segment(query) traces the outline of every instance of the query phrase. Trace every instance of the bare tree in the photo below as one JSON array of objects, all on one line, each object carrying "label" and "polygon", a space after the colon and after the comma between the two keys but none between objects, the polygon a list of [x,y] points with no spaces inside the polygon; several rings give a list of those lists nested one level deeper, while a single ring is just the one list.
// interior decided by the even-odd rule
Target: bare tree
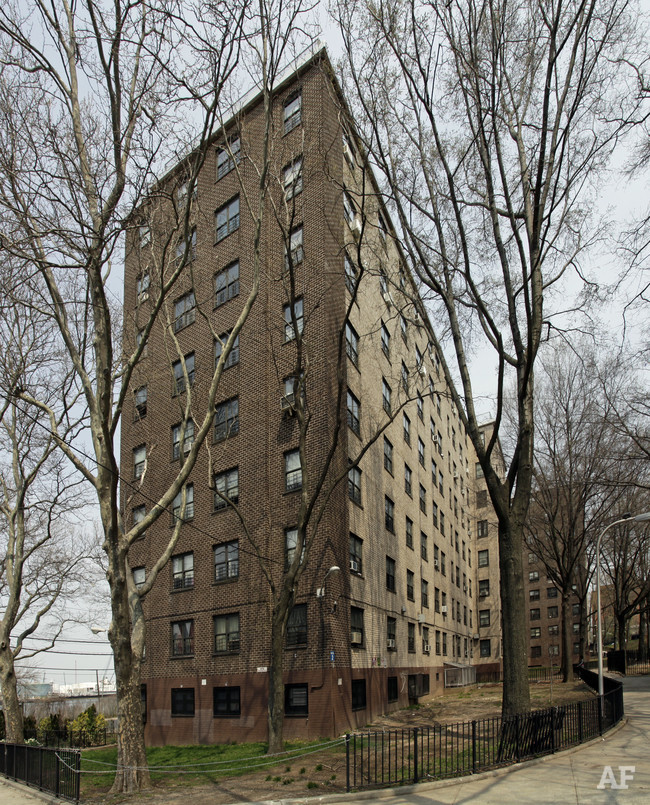
[{"label": "bare tree", "polygon": [[[397,216],[411,268],[447,322],[460,386],[451,393],[474,445],[498,520],[504,668],[503,714],[517,713],[529,707],[524,589],[522,578],[522,546],[533,475],[534,419],[534,368],[539,346],[552,324],[545,306],[558,282],[567,274],[580,273],[580,255],[595,237],[590,223],[591,187],[615,144],[624,110],[620,108],[619,82],[626,81],[618,57],[624,53],[628,24],[627,3],[577,2],[553,5],[535,0],[431,3],[414,0],[386,3],[350,3],[340,0],[335,6],[345,43],[348,85],[365,144]],[[483,444],[471,365],[475,350],[490,349],[494,362],[495,418],[491,437]],[[515,445],[502,480],[492,462],[504,422],[504,398],[510,383],[516,388]]]},{"label": "bare tree", "polygon": [[581,625],[580,640],[583,651],[586,637],[586,603],[595,567],[593,551],[595,540],[618,500],[621,487],[610,482],[620,456],[619,441],[611,426],[600,393],[599,375],[592,349],[583,344],[574,350],[565,344],[540,360],[535,415],[537,432],[532,500],[527,527],[528,544],[544,564],[547,574],[561,594],[562,659],[561,666],[564,681],[571,679],[571,661],[573,649],[571,598],[576,595],[581,609]]},{"label": "bare tree", "polygon": [[[88,574],[87,562],[92,535],[82,536],[80,518],[75,525],[75,515],[86,502],[79,487],[81,481],[58,450],[46,418],[38,408],[27,408],[16,400],[16,388],[37,394],[55,411],[57,425],[65,438],[79,425],[70,415],[60,389],[70,388],[70,377],[61,377],[55,356],[58,346],[42,317],[34,317],[26,322],[15,307],[5,310],[0,325],[0,432],[0,610],[0,679],[6,728],[6,739],[13,743],[23,743],[23,718],[17,690],[16,661],[27,659],[52,647],[66,619],[66,603],[83,588],[83,576]],[[44,636],[40,649],[34,650],[24,644],[27,637]]]},{"label": "bare tree", "polygon": [[[18,387],[13,391],[17,402],[37,406],[46,414],[55,442],[95,491],[100,510],[112,611],[109,636],[114,656],[119,711],[118,764],[114,792],[133,792],[149,785],[140,706],[140,670],[144,645],[142,601],[174,549],[186,503],[186,482],[214,418],[215,402],[223,368],[258,294],[262,222],[267,182],[267,158],[260,160],[257,192],[248,199],[247,212],[254,220],[254,278],[236,324],[201,395],[186,394],[184,420],[196,422],[191,448],[183,451],[178,474],[143,520],[128,526],[121,514],[116,439],[124,406],[131,400],[133,377],[154,327],[174,323],[167,299],[178,283],[187,279],[192,258],[192,216],[198,213],[194,188],[213,137],[229,114],[229,104],[237,92],[234,72],[245,44],[261,62],[260,84],[265,94],[266,127],[270,127],[270,100],[278,68],[292,42],[291,26],[302,5],[293,3],[286,17],[284,5],[247,3],[169,6],[165,3],[86,2],[75,5],[37,0],[28,16],[10,5],[0,11],[1,62],[0,89],[0,200],[3,248],[21,264],[16,283],[32,280],[40,295],[39,308],[49,314],[56,326],[74,377],[72,392],[85,404],[89,447],[59,429],[54,409],[40,396]],[[147,304],[135,341],[126,333],[123,349],[112,272],[124,246],[130,252],[135,243],[147,248],[153,265]],[[181,495],[180,515],[169,540],[139,588],[134,584],[128,561],[129,546],[175,501]],[[190,390],[190,371],[170,327],[170,361],[180,360],[185,388]],[[285,24],[284,36],[269,42],[267,27]],[[161,180],[167,158],[178,166]]]}]

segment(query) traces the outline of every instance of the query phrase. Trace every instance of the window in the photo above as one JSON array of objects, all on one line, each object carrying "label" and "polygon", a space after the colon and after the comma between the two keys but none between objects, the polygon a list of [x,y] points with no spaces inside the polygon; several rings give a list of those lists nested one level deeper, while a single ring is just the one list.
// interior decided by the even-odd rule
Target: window
[{"label": "window", "polygon": [[352,645],[363,645],[364,639],[364,610],[356,607],[351,607],[350,612],[351,638]]},{"label": "window", "polygon": [[192,483],[185,485],[185,501],[184,512],[181,517],[182,501],[183,495],[181,490],[175,497],[172,503],[172,521],[174,525],[180,518],[184,522],[193,519],[194,515],[194,508],[193,485]]},{"label": "window", "polygon": [[[136,331],[136,348],[139,349],[144,339],[144,328]],[[145,342],[141,352],[141,356],[143,357],[147,356],[148,352],[148,344],[149,343]]]},{"label": "window", "polygon": [[345,283],[350,294],[355,294],[358,277],[356,268],[347,254],[345,254],[344,261]]},{"label": "window", "polygon": [[436,503],[432,503],[432,511],[433,523],[434,527],[438,528],[438,507]]},{"label": "window", "polygon": [[238,504],[239,500],[239,480],[238,467],[219,473],[214,476],[214,512],[228,507],[228,500],[234,504]]},{"label": "window", "polygon": [[407,599],[414,602],[414,572],[407,569],[406,574]]},{"label": "window", "polygon": [[[223,366],[224,370],[229,368],[239,363],[239,333],[234,340],[227,358]],[[231,331],[224,333],[215,340],[215,369],[222,355],[223,350],[231,334]]]},{"label": "window", "polygon": [[533,552],[529,552],[528,556],[528,560],[529,564],[537,563],[538,559],[537,555]]},{"label": "window", "polygon": [[530,635],[531,639],[534,639],[541,638],[541,627],[531,627],[530,631]]},{"label": "window", "polygon": [[402,338],[405,344],[407,341],[407,323],[405,317],[400,313],[400,330]]},{"label": "window", "polygon": [[217,150],[217,181],[234,169],[235,164],[239,164],[241,157],[241,140],[239,135],[235,135],[229,139],[227,145],[220,146]]},{"label": "window", "polygon": [[350,570],[355,573],[361,574],[363,569],[362,560],[362,552],[363,542],[359,537],[352,533],[349,534]]},{"label": "window", "polygon": [[406,493],[410,496],[412,496],[412,472],[409,466],[405,463],[404,472],[404,488]]},{"label": "window", "polygon": [[404,440],[409,446],[411,442],[410,439],[410,429],[411,423],[409,417],[405,414],[403,414],[403,432]]},{"label": "window", "polygon": [[293,306],[289,304],[284,305],[284,338],[285,342],[290,342],[296,338],[296,332],[302,335],[304,322],[304,308],[302,298],[295,300]]},{"label": "window", "polygon": [[539,608],[533,608],[529,610],[530,620],[539,620],[541,616],[541,612]]},{"label": "window", "polygon": [[491,656],[491,643],[490,639],[480,639],[480,657],[487,657]]},{"label": "window", "polygon": [[228,579],[237,578],[239,574],[239,553],[238,540],[235,540],[215,546],[214,551],[215,577],[215,581],[219,582]]},{"label": "window", "polygon": [[396,650],[396,617],[387,616],[387,646],[388,650]]},{"label": "window", "polygon": [[[146,514],[146,509],[145,505],[140,505],[132,509],[132,518],[133,526],[137,525],[145,518]],[[144,531],[143,533],[140,537],[144,536]]]},{"label": "window", "polygon": [[409,622],[407,625],[407,647],[409,653],[415,653],[415,624]]},{"label": "window", "polygon": [[140,567],[136,567],[132,569],[132,575],[133,581],[136,587],[139,588],[145,583],[146,577],[146,570],[144,566]]},{"label": "window", "polygon": [[290,717],[297,716],[308,716],[308,688],[307,684],[299,683],[301,684],[285,684],[285,715]]},{"label": "window", "polygon": [[379,234],[383,243],[386,244],[387,232],[387,227],[386,222],[381,212],[378,212],[378,226]]},{"label": "window", "polygon": [[196,228],[193,228],[186,239],[182,239],[177,243],[175,251],[175,260],[178,267],[184,263],[187,264],[195,260],[196,256],[197,232]]},{"label": "window", "polygon": [[405,392],[408,392],[409,371],[404,362],[402,360],[401,367],[401,381],[402,387]]},{"label": "window", "polygon": [[477,538],[483,538],[488,536],[488,520],[479,520],[477,523]]},{"label": "window", "polygon": [[171,713],[172,717],[194,716],[195,709],[194,696],[194,688],[173,688],[171,691]]},{"label": "window", "polygon": [[559,627],[558,623],[553,625],[549,625],[548,630],[549,635],[552,636],[559,635]]},{"label": "window", "polygon": [[442,633],[442,650],[443,656],[447,656],[447,633],[443,632]]},{"label": "window", "polygon": [[476,462],[475,467],[475,476],[478,480],[479,479],[484,477],[484,473],[481,464],[478,462]]},{"label": "window", "polygon": [[216,237],[216,242],[219,242],[239,228],[240,218],[240,205],[239,196],[236,196],[216,211],[215,215]]},{"label": "window", "polygon": [[181,452],[181,435],[183,435],[183,452],[186,456],[190,452],[194,439],[194,424],[193,420],[188,420],[185,424],[184,433],[182,434],[183,425],[180,423],[172,427],[172,460],[179,460]]},{"label": "window", "polygon": [[[288,568],[294,559],[298,543],[298,529],[295,527],[285,529],[285,551],[286,567]],[[305,553],[305,546],[303,543],[300,560],[301,564],[303,562]]]},{"label": "window", "polygon": [[427,535],[423,532],[421,532],[421,557],[424,561],[428,561],[428,540]]},{"label": "window", "polygon": [[476,504],[477,508],[485,508],[487,505],[487,490],[480,490],[476,492]]},{"label": "window", "polygon": [[136,421],[145,418],[147,414],[147,399],[148,393],[146,385],[137,388],[134,392],[135,416]]},{"label": "window", "polygon": [[241,715],[240,702],[240,686],[230,686],[226,687],[213,687],[213,717],[238,717]]},{"label": "window", "polygon": [[529,574],[529,582],[538,582],[539,580],[539,571],[530,571]]},{"label": "window", "polygon": [[408,517],[406,517],[406,543],[407,547],[413,549],[413,521]]},{"label": "window", "polygon": [[382,321],[381,328],[381,347],[383,352],[388,359],[390,356],[390,340],[391,338],[390,333]]},{"label": "window", "polygon": [[529,592],[529,600],[532,601],[536,601],[540,599],[540,590],[538,589],[531,589]]},{"label": "window", "polygon": [[483,550],[479,550],[477,554],[478,563],[478,567],[485,567],[489,566],[489,552],[488,548]]},{"label": "window", "polygon": [[422,513],[426,514],[426,491],[424,486],[421,483],[419,486],[419,506]]},{"label": "window", "polygon": [[[417,400],[417,412],[418,418],[422,421],[424,421],[424,402],[422,396],[418,391]],[[422,447],[422,456],[424,456],[424,444]],[[424,466],[423,460],[422,462],[423,466]]]},{"label": "window", "polygon": [[575,616],[579,616],[580,614],[580,604],[573,604],[572,607],[572,615]]},{"label": "window", "polygon": [[490,620],[491,612],[488,608],[483,610],[479,610],[479,627],[490,627]]},{"label": "window", "polygon": [[139,248],[142,249],[151,242],[151,230],[148,224],[141,224],[138,229]]},{"label": "window", "polygon": [[422,650],[426,653],[430,653],[429,634],[429,627],[424,627],[423,625],[422,630]]},{"label": "window", "polygon": [[239,415],[238,398],[235,397],[216,406],[214,433],[214,442],[222,441],[232,436],[236,435],[239,431]]},{"label": "window", "polygon": [[284,104],[283,115],[283,120],[284,134],[286,134],[301,124],[302,100],[301,91],[291,95]]},{"label": "window", "polygon": [[441,551],[441,558],[440,562],[441,566],[441,572],[443,576],[446,576],[446,555],[445,553]]},{"label": "window", "polygon": [[357,213],[355,204],[347,190],[344,189],[343,194],[344,217],[351,228],[356,225],[356,217]]},{"label": "window", "polygon": [[392,557],[386,556],[386,589],[394,593],[396,588],[395,581],[395,561]]},{"label": "window", "polygon": [[389,532],[394,533],[394,502],[387,496],[385,496],[385,527]]},{"label": "window", "polygon": [[287,202],[302,191],[303,187],[302,166],[302,155],[284,168],[283,175],[283,179],[284,197]]},{"label": "window", "polygon": [[307,643],[307,603],[302,603],[293,606],[288,618],[286,632],[286,646],[292,646],[303,645]]},{"label": "window", "polygon": [[440,590],[437,586],[434,589],[434,606],[435,612],[440,613]]},{"label": "window", "polygon": [[284,454],[285,476],[285,489],[289,492],[302,488],[302,472],[299,449],[295,449]]},{"label": "window", "polygon": [[539,645],[535,645],[531,647],[531,658],[537,658],[541,657],[541,648],[543,648]]},{"label": "window", "polygon": [[195,360],[194,351],[184,356],[184,359],[180,359],[172,363],[173,374],[174,378],[174,394],[176,395],[184,393],[186,389],[186,384],[190,387],[194,386],[195,376]]},{"label": "window", "polygon": [[171,627],[171,636],[172,640],[171,651],[173,657],[193,655],[193,639],[194,633],[193,624],[193,620],[185,620],[183,621],[172,622]]},{"label": "window", "polygon": [[435,647],[436,655],[440,655],[441,653],[441,634],[440,630],[436,630],[435,635]]},{"label": "window", "polygon": [[557,645],[550,645],[549,648],[549,655],[554,656],[558,656],[559,654],[559,646]]},{"label": "window", "polygon": [[578,622],[572,624],[572,630],[574,634],[579,634],[580,630],[580,623],[576,623]]},{"label": "window", "polygon": [[489,579],[483,579],[479,581],[479,597],[488,597],[490,593]]},{"label": "window", "polygon": [[428,595],[428,583],[425,579],[421,579],[421,604],[422,608],[429,608]]},{"label": "window", "polygon": [[351,467],[348,472],[348,494],[350,499],[359,505],[361,505],[361,470],[357,467]]},{"label": "window", "polygon": [[180,589],[189,588],[194,586],[194,568],[193,553],[189,552],[181,555],[172,557],[172,575],[173,589]]},{"label": "window", "polygon": [[347,395],[347,423],[349,428],[358,436],[360,436],[360,403],[353,393],[348,390]]},{"label": "window", "polygon": [[391,389],[387,382],[382,378],[382,403],[384,411],[391,417]]},{"label": "window", "polygon": [[424,467],[425,463],[425,452],[424,443],[420,437],[418,437],[418,459],[421,466]]},{"label": "window", "polygon": [[346,325],[346,354],[355,366],[358,367],[358,356],[359,338],[354,328],[348,322]]},{"label": "window", "polygon": [[384,436],[384,467],[389,473],[393,474],[393,446],[391,442]]},{"label": "window", "polygon": [[137,479],[141,478],[144,473],[146,464],[146,445],[137,446],[133,451],[133,458],[134,478]]},{"label": "window", "polygon": [[554,598],[558,597],[558,589],[555,587],[549,587],[551,588],[547,588],[547,598]]},{"label": "window", "polygon": [[299,226],[290,233],[288,244],[285,244],[285,272],[293,268],[302,263],[304,259],[303,232],[303,227]]},{"label": "window", "polygon": [[366,679],[358,679],[356,680],[351,680],[351,706],[352,710],[361,710],[366,708]]},{"label": "window", "polygon": [[549,619],[553,619],[558,617],[558,607],[556,606],[550,606],[552,607],[548,607],[548,617]]},{"label": "window", "polygon": [[240,649],[240,636],[239,613],[233,613],[231,614],[214,616],[214,652],[219,653],[238,652]]},{"label": "window", "polygon": [[221,306],[231,299],[239,295],[240,284],[239,275],[240,269],[238,260],[229,265],[215,276],[215,308]]}]

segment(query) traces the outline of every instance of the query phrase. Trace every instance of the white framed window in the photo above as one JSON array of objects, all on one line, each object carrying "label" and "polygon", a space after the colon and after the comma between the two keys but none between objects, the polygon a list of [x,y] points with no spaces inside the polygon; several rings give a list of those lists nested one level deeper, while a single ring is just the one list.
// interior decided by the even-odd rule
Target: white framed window
[{"label": "white framed window", "polygon": [[283,179],[284,197],[287,202],[293,198],[301,192],[303,188],[303,178],[302,169],[303,159],[301,155],[283,169]]},{"label": "white framed window", "polygon": [[239,196],[236,196],[216,211],[215,215],[216,237],[216,242],[220,241],[239,228],[240,220],[240,203]]},{"label": "white framed window", "polygon": [[294,302],[293,307],[289,304],[284,305],[283,311],[284,315],[284,338],[285,342],[293,341],[296,337],[296,331],[299,335],[303,332],[304,320],[304,310],[303,299],[299,298]]}]

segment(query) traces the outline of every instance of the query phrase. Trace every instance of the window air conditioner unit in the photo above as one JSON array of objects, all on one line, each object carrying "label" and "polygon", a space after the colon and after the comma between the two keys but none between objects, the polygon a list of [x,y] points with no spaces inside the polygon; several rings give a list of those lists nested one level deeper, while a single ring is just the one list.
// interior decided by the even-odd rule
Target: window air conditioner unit
[{"label": "window air conditioner unit", "polygon": [[447,605],[443,605],[442,607],[441,605],[441,613],[444,615],[448,614],[447,613],[448,608]]},{"label": "window air conditioner unit", "polygon": [[420,366],[418,372],[419,370],[419,373],[422,378],[426,378],[427,376],[427,372],[426,367],[422,366]]},{"label": "window air conditioner unit", "polygon": [[425,621],[425,616],[423,613],[418,615],[418,623],[424,623]]},{"label": "window air conditioner unit", "polygon": [[424,653],[429,654],[430,652],[430,644],[426,643],[424,643],[423,646],[423,651]]},{"label": "window air conditioner unit", "polygon": [[387,304],[386,305],[390,307],[393,303],[393,300],[391,294],[387,291],[383,291],[382,294],[383,301]]},{"label": "window air conditioner unit", "polygon": [[488,596],[488,591],[484,590],[481,590],[479,593],[479,597],[483,598]]},{"label": "window air conditioner unit", "polygon": [[434,435],[433,438],[433,442],[434,444],[438,444],[439,440],[437,435]]},{"label": "window air conditioner unit", "polygon": [[438,559],[434,559],[434,568],[436,568],[436,570],[439,566],[439,561]]},{"label": "window air conditioner unit", "polygon": [[362,643],[362,632],[358,631],[352,631],[351,634],[351,644],[354,645],[361,645]]},{"label": "window air conditioner unit", "polygon": [[293,410],[294,398],[294,394],[289,394],[281,397],[281,411],[289,411]]},{"label": "window air conditioner unit", "polygon": [[362,229],[362,224],[361,219],[359,215],[356,215],[351,223],[350,227],[355,237],[359,237],[361,233]]},{"label": "window air conditioner unit", "polygon": [[476,633],[472,635],[474,640],[479,640],[480,638],[480,634]]},{"label": "window air conditioner unit", "polygon": [[141,302],[148,301],[149,297],[149,293],[147,291],[143,291],[138,294],[138,300],[139,304]]},{"label": "window air conditioner unit", "polygon": [[460,476],[459,475],[458,471],[455,471],[453,474],[453,478],[454,480],[458,480]]},{"label": "window air conditioner unit", "polygon": [[395,649],[396,647],[396,640],[393,638],[388,638],[387,641],[387,648],[390,649]]},{"label": "window air conditioner unit", "polygon": [[359,562],[354,560],[350,560],[350,570],[356,573],[360,572],[359,571]]}]

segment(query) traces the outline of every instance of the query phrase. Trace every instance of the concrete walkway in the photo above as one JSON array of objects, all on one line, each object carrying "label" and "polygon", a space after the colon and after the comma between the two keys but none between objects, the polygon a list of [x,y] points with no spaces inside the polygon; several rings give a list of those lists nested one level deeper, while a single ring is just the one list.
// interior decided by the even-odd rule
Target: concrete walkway
[{"label": "concrete walkway", "polygon": [[[619,805],[650,805],[650,676],[624,678],[624,704],[627,722],[604,738],[571,750],[504,769],[459,779],[377,791],[293,800],[295,804],[318,805],[329,802],[341,805],[351,805],[362,800],[390,805],[462,805],[467,802],[486,805]],[[36,805],[43,802],[61,802],[22,786],[9,783],[0,777],[0,805]],[[626,788],[613,788],[610,783],[621,784],[621,773],[619,767],[634,767],[633,776],[625,781]],[[611,774],[604,780],[605,788],[598,789],[606,767],[611,767]]]}]

